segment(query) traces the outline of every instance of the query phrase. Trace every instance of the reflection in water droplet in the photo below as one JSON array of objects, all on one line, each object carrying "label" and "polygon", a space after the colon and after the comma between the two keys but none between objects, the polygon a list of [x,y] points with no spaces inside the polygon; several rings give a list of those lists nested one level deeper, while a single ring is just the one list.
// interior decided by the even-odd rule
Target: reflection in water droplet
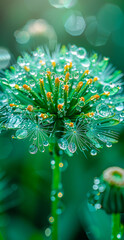
[{"label": "reflection in water droplet", "polygon": [[82,63],[86,55],[86,50],[83,48],[78,48],[77,53],[77,57],[82,60]]},{"label": "reflection in water droplet", "polygon": [[118,105],[117,103],[115,107],[117,111],[123,111],[123,107],[124,109],[123,104],[124,103],[119,103]]},{"label": "reflection in water droplet", "polygon": [[37,146],[35,144],[31,144],[29,147],[29,153],[32,154],[36,154],[38,150]]},{"label": "reflection in water droplet", "polygon": [[73,36],[77,36],[81,35],[84,31],[86,26],[84,19],[80,14],[81,13],[77,14],[79,13],[72,13],[74,14],[70,15],[66,22],[64,26],[66,31],[68,31],[66,32]]},{"label": "reflection in water droplet", "polygon": [[16,136],[18,139],[22,139],[27,137],[28,134],[27,130],[21,129],[20,129],[16,131]]},{"label": "reflection in water droplet", "polygon": [[97,155],[97,151],[94,149],[92,149],[90,153],[93,157],[94,156]]},{"label": "reflection in water droplet", "polygon": [[88,58],[85,58],[81,60],[81,65],[84,67],[88,68],[90,66],[90,62]]},{"label": "reflection in water droplet", "polygon": [[60,138],[58,142],[58,147],[59,145],[60,149],[65,150],[67,148],[68,144],[67,140],[63,138]]},{"label": "reflection in water droplet", "polygon": [[97,105],[96,109],[99,116],[104,117],[106,117],[110,115],[110,109],[108,105],[103,103],[98,105]]},{"label": "reflection in water droplet", "polygon": [[73,142],[72,142],[68,144],[68,150],[72,153],[76,152],[77,148],[76,144]]}]

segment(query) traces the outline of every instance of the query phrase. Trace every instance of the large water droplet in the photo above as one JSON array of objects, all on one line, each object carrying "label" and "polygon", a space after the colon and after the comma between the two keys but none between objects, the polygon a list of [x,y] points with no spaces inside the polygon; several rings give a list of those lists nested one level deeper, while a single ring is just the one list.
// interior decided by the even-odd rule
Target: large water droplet
[{"label": "large water droplet", "polygon": [[77,148],[76,144],[73,142],[72,142],[68,144],[68,148],[71,153],[72,153],[76,152]]},{"label": "large water droplet", "polygon": [[86,26],[84,19],[81,15],[80,13],[75,12],[71,15],[70,15],[66,22],[64,26],[66,30],[70,35],[74,36],[78,36],[82,34],[83,33]]},{"label": "large water droplet", "polygon": [[58,142],[58,144],[60,148],[60,149],[65,150],[67,148],[68,144],[67,140],[63,138],[60,138]]},{"label": "large water droplet", "polygon": [[23,119],[19,116],[12,116],[8,124],[8,128],[16,128],[21,124],[22,120]]},{"label": "large water droplet", "polygon": [[106,145],[108,148],[112,147],[112,143],[111,142],[107,142]]},{"label": "large water droplet", "polygon": [[32,154],[36,154],[38,150],[37,146],[35,144],[31,144],[29,147],[29,153]]},{"label": "large water droplet", "polygon": [[120,104],[116,104],[115,108],[116,108],[117,111],[123,111],[123,103],[118,103]]},{"label": "large water droplet", "polygon": [[49,145],[49,143],[46,139],[43,143],[43,144],[45,147]]},{"label": "large water droplet", "polygon": [[21,129],[20,129],[16,131],[16,136],[18,139],[22,139],[27,137],[28,134],[27,130]]},{"label": "large water droplet", "polygon": [[106,117],[110,115],[110,110],[109,106],[103,103],[98,105],[97,105],[96,109],[99,116],[104,117]]},{"label": "large water droplet", "polygon": [[84,67],[88,68],[90,66],[90,62],[88,58],[85,58],[81,60],[81,65]]}]

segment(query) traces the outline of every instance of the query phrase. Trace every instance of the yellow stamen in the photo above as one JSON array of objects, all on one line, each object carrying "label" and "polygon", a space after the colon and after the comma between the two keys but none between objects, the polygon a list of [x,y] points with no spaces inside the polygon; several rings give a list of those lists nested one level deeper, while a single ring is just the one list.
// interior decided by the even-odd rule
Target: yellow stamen
[{"label": "yellow stamen", "polygon": [[34,111],[33,110],[33,106],[32,105],[28,105],[27,110],[30,112]]},{"label": "yellow stamen", "polygon": [[30,91],[31,89],[28,85],[24,84],[23,87],[24,89]]},{"label": "yellow stamen", "polygon": [[86,75],[90,74],[89,73],[89,70],[85,70],[83,74]]},{"label": "yellow stamen", "polygon": [[70,62],[69,67],[71,70],[72,66],[72,62]]},{"label": "yellow stamen", "polygon": [[61,168],[65,165],[61,162],[59,164],[60,169]]},{"label": "yellow stamen", "polygon": [[42,79],[38,80],[40,81],[41,86],[44,86],[44,80]]},{"label": "yellow stamen", "polygon": [[66,81],[70,79],[69,78],[70,75],[68,71],[65,76],[65,79]]},{"label": "yellow stamen", "polygon": [[20,88],[18,84],[15,84],[15,88],[18,89]]},{"label": "yellow stamen", "polygon": [[50,76],[51,74],[51,72],[49,71],[47,71],[47,75]]},{"label": "yellow stamen", "polygon": [[52,65],[55,69],[56,65],[56,62],[54,61],[53,60]]},{"label": "yellow stamen", "polygon": [[24,66],[25,71],[29,72],[30,70],[30,68],[26,66]]},{"label": "yellow stamen", "polygon": [[72,123],[71,121],[69,124],[70,127],[73,127],[74,125],[73,121]]},{"label": "yellow stamen", "polygon": [[93,81],[96,82],[98,79],[98,77],[94,77]]}]

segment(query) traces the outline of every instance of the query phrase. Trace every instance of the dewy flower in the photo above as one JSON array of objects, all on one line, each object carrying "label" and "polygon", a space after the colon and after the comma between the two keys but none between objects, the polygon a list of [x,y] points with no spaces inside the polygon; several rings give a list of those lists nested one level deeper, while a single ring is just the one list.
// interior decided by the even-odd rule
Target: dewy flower
[{"label": "dewy flower", "polygon": [[[123,75],[120,71],[114,70],[109,63],[109,58],[100,59],[96,53],[89,57],[84,48],[79,48],[74,45],[67,49],[66,47],[58,48],[53,55],[41,48],[39,48],[30,55],[26,53],[22,57],[18,57],[17,63],[4,72],[0,82],[2,87],[0,101],[1,105],[0,114],[2,115],[1,128],[12,129],[16,130],[15,134],[12,138],[22,139],[30,136],[32,142],[29,148],[31,153],[35,153],[39,150],[44,152],[44,146],[48,146],[49,142],[58,142],[60,149],[64,150],[68,153],[74,153],[78,148],[83,152],[89,149],[92,155],[97,155],[97,149],[102,147],[103,142],[106,146],[111,147],[113,143],[117,142],[117,134],[112,130],[119,122],[123,122],[124,116],[123,106],[124,98],[120,96],[121,88],[121,79]],[[7,110],[5,115],[5,107]]]}]

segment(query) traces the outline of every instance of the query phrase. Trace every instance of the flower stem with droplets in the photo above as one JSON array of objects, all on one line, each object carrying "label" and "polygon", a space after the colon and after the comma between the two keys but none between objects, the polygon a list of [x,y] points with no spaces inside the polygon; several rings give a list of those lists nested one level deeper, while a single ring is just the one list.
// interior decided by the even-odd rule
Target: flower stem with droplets
[{"label": "flower stem with droplets", "polygon": [[58,232],[58,216],[57,211],[59,203],[59,197],[58,195],[60,183],[61,177],[60,166],[59,168],[60,158],[61,158],[59,154],[58,144],[55,144],[53,151],[53,154],[55,163],[52,172],[53,170],[52,183],[52,191],[55,192],[55,197],[53,201],[52,202],[52,222],[53,220],[52,225],[52,240],[57,240],[59,239]]},{"label": "flower stem with droplets", "polygon": [[120,233],[121,229],[120,218],[120,214],[112,214],[112,227],[111,240],[117,240],[122,238],[120,237],[119,239],[118,235],[122,233]]}]

